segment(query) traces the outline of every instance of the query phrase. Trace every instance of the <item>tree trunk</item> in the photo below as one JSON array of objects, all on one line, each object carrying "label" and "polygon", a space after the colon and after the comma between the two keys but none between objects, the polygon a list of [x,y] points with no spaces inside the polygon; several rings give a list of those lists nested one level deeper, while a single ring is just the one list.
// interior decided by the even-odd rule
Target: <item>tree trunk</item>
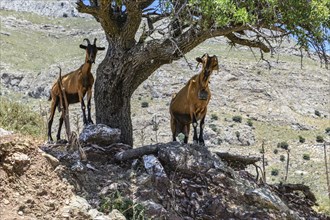
[{"label": "tree trunk", "polygon": [[133,146],[133,136],[131,117],[131,108],[130,101],[132,94],[130,90],[130,85],[124,83],[126,78],[125,79],[125,74],[134,70],[129,70],[125,68],[127,63],[122,59],[118,59],[113,56],[107,56],[106,57],[99,66],[97,70],[94,93],[96,116],[96,123],[100,124],[104,124],[109,126],[113,128],[119,128],[121,131],[121,142],[129,145]]}]

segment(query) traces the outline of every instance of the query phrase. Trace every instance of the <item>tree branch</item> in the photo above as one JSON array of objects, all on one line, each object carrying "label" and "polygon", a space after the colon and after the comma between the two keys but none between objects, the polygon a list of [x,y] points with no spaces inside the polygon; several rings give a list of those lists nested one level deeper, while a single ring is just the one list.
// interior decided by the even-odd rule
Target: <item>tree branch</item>
[{"label": "tree branch", "polygon": [[230,33],[225,35],[232,43],[256,48],[260,48],[263,52],[267,53],[270,52],[270,49],[263,43],[259,41],[244,39],[238,37],[233,33]]},{"label": "tree branch", "polygon": [[79,12],[84,13],[90,14],[94,16],[97,20],[98,18],[99,9],[96,5],[94,6],[86,6],[83,2],[82,0],[78,0],[80,1],[76,2],[77,7],[76,7]]}]

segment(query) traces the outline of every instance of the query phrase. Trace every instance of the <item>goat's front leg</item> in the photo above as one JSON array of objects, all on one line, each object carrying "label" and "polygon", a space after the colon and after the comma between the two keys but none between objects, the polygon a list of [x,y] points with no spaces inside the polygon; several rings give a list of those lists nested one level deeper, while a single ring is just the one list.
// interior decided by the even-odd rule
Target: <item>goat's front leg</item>
[{"label": "goat's front leg", "polygon": [[206,113],[201,120],[200,125],[200,130],[199,141],[198,139],[199,143],[199,144],[204,145],[205,145],[203,137],[203,130],[205,126],[205,119]]},{"label": "goat's front leg", "polygon": [[197,120],[195,114],[193,114],[193,122],[192,123],[194,130],[193,142],[196,143],[198,143],[197,131],[197,127],[198,125]]},{"label": "goat's front leg", "polygon": [[88,123],[90,124],[94,124],[91,118],[91,103],[92,91],[90,88],[87,92],[87,97],[88,103],[87,103],[88,119]]},{"label": "goat's front leg", "polygon": [[81,104],[81,107],[83,115],[83,121],[84,125],[87,125],[87,121],[85,109],[86,107],[83,99],[83,95],[80,91],[78,94],[79,96],[79,100]]}]

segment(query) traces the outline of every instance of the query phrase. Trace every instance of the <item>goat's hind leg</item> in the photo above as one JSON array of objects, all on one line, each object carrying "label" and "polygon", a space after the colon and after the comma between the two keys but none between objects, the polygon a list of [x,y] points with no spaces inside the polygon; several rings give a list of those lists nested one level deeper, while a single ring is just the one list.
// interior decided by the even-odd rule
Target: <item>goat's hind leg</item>
[{"label": "goat's hind leg", "polygon": [[79,100],[81,104],[81,107],[83,115],[83,121],[84,125],[87,125],[86,110],[85,112],[86,107],[83,99],[83,94],[79,93],[78,92],[79,98]]},{"label": "goat's hind leg", "polygon": [[88,124],[94,124],[91,118],[91,98],[92,94],[91,90],[88,90],[87,94],[87,98],[88,102],[87,103],[88,119]]},{"label": "goat's hind leg", "polygon": [[197,131],[197,127],[198,125],[197,120],[195,115],[193,115],[193,122],[192,123],[194,130],[193,142],[196,143],[198,143]]},{"label": "goat's hind leg", "polygon": [[200,145],[205,145],[203,137],[203,130],[205,126],[205,119],[206,113],[202,119],[201,118],[200,127],[200,133],[198,141]]},{"label": "goat's hind leg", "polygon": [[53,142],[53,139],[51,133],[51,129],[52,125],[55,112],[56,108],[57,104],[58,106],[58,100],[59,102],[58,98],[54,98],[56,99],[52,99],[51,105],[50,114],[48,121],[48,141],[49,143]]}]

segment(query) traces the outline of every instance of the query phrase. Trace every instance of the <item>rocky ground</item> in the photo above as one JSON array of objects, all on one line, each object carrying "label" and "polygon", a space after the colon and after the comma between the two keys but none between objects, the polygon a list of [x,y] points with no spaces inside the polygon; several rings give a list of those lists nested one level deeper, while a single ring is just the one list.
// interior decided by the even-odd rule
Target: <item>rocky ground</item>
[{"label": "rocky ground", "polygon": [[[304,191],[298,190],[283,190],[284,186],[263,184],[253,176],[244,170],[235,170],[227,165],[205,147],[194,145],[183,145],[177,142],[154,145],[156,151],[152,154],[138,156],[134,158],[121,161],[116,160],[114,155],[130,151],[131,147],[112,142],[120,136],[110,129],[110,133],[103,132],[105,137],[90,138],[90,134],[86,130],[98,129],[93,126],[83,131],[87,137],[87,143],[82,145],[86,158],[79,156],[78,151],[67,147],[44,145],[37,140],[15,135],[1,136],[0,151],[0,186],[1,194],[0,213],[1,219],[97,219],[101,220],[118,219],[141,219],[145,217],[153,219],[309,219],[327,219],[326,216],[317,213],[310,207],[315,204],[315,199],[308,189]],[[94,139],[98,142],[88,142]],[[110,141],[109,136],[113,137]]]}]

